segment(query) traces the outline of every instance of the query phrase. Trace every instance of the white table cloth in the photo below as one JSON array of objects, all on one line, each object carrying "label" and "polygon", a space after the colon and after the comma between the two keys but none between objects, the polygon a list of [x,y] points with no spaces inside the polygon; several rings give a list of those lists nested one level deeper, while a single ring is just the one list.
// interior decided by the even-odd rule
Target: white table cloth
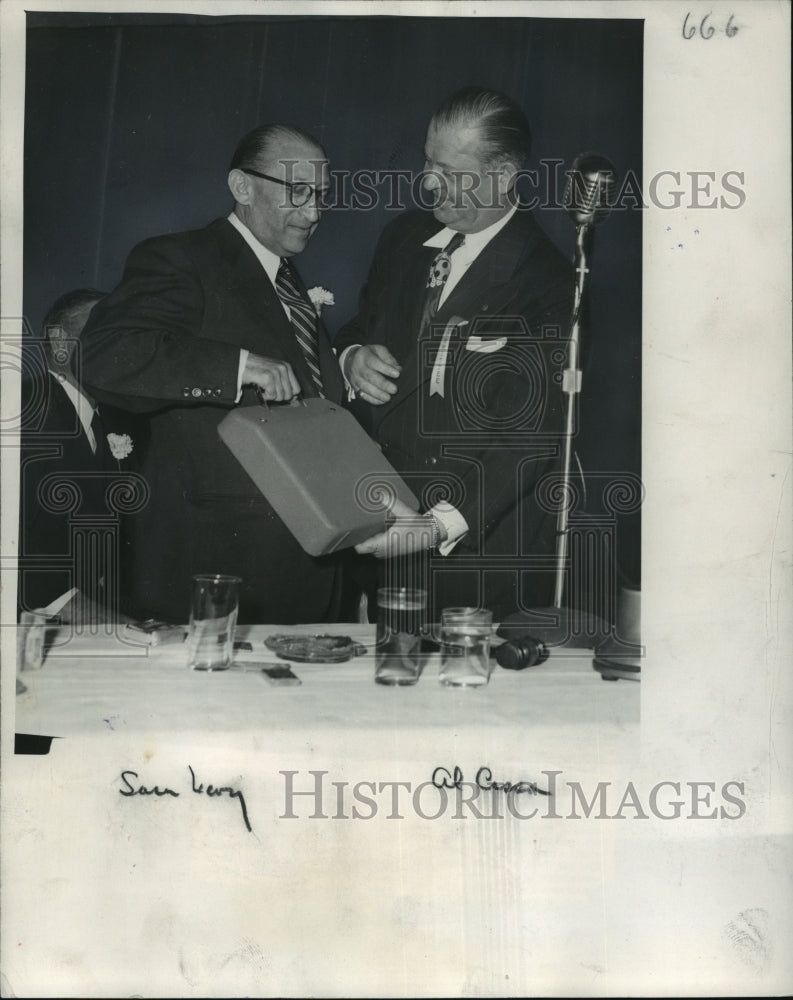
[{"label": "white table cloth", "polygon": [[[336,625],[285,628],[269,626],[240,626],[236,640],[251,642],[252,650],[237,651],[235,661],[242,669],[206,673],[186,668],[186,644],[149,647],[131,644],[115,634],[75,635],[64,629],[54,634],[42,669],[21,674],[28,691],[17,697],[17,732],[57,736],[92,736],[120,732],[260,734],[274,729],[286,733],[296,728],[308,728],[318,736],[335,731],[398,729],[428,730],[441,739],[452,730],[473,737],[478,729],[525,737],[533,731],[554,732],[570,727],[590,729],[602,738],[625,738],[635,730],[639,715],[639,684],[631,681],[604,682],[592,666],[592,651],[553,649],[547,662],[523,671],[507,671],[495,665],[489,686],[480,689],[450,688],[438,684],[438,655],[431,655],[417,686],[393,689],[374,683],[374,626]],[[304,634],[322,633],[348,635],[367,648],[367,654],[340,664],[292,664],[303,685],[299,687],[274,687],[250,667],[253,661],[284,664],[263,644],[266,636],[286,631]]]},{"label": "white table cloth", "polygon": [[[602,963],[603,872],[581,848],[591,831],[565,817],[571,806],[567,777],[585,783],[595,776],[608,776],[637,756],[640,684],[602,681],[586,651],[554,652],[546,663],[518,673],[495,667],[489,686],[459,690],[438,684],[438,656],[431,657],[417,686],[391,689],[374,683],[373,626],[309,626],[287,631],[345,633],[369,648],[367,654],[338,665],[294,663],[301,687],[271,687],[250,664],[255,661],[281,662],[264,647],[264,637],[285,628],[239,628],[237,637],[254,648],[236,655],[243,668],[208,674],[187,669],[185,646],[133,647],[111,636],[57,636],[41,669],[21,674],[27,690],[16,698],[16,732],[56,737],[48,756],[16,756],[8,798],[38,832],[16,843],[6,888],[15,900],[13,986],[59,995],[523,995],[542,979],[567,985],[581,976],[557,969],[571,933],[582,962]],[[581,909],[573,929],[565,922],[571,882]],[[479,782],[521,783],[522,793],[480,789]],[[461,787],[438,790],[444,773]],[[556,795],[532,794],[532,783]]]}]

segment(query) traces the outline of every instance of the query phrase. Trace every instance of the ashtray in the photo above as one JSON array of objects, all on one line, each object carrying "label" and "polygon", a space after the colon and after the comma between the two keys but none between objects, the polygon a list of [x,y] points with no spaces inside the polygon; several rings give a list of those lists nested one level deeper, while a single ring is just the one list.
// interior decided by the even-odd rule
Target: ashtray
[{"label": "ashtray", "polygon": [[331,635],[325,634],[308,636],[280,634],[265,639],[265,645],[280,658],[296,662],[313,663],[335,663],[344,662],[357,655],[362,655],[367,648],[355,642],[348,636]]}]

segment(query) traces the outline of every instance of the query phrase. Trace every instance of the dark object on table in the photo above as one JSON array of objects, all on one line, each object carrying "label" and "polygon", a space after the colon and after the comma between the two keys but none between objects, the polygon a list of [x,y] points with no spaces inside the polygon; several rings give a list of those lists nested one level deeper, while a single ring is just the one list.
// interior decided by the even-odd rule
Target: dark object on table
[{"label": "dark object on table", "polygon": [[125,625],[123,634],[125,638],[133,642],[149,646],[158,646],[184,642],[186,635],[185,627],[173,625],[154,619],[149,619],[145,621],[129,623]]},{"label": "dark object on table", "polygon": [[283,667],[262,667],[261,672],[265,679],[271,684],[278,686],[300,686],[302,682],[294,673],[288,665]]},{"label": "dark object on table", "polygon": [[365,652],[366,647],[356,643],[348,636],[322,635],[311,636],[279,634],[272,636],[265,640],[265,645],[280,658],[297,662],[318,663],[338,663],[346,661]]},{"label": "dark object on table", "polygon": [[567,648],[584,648],[595,649],[609,636],[610,628],[606,621],[586,611],[574,608],[549,607],[530,611],[521,611],[505,618],[497,630],[497,634],[508,641],[518,639],[527,635],[548,646],[561,646]]},{"label": "dark object on table", "polygon": [[605,680],[616,680],[620,678],[639,680],[644,649],[640,642],[640,613],[641,591],[635,588],[621,587],[618,595],[615,624],[609,627],[604,621],[591,614],[574,609],[552,608],[529,612],[520,612],[507,618],[498,628],[497,635],[506,640],[495,652],[497,660],[503,666],[500,656],[517,663],[512,669],[522,669],[535,664],[528,662],[521,664],[523,654],[519,650],[520,645],[559,646],[570,648],[592,648],[594,652],[593,666]]},{"label": "dark object on table", "polygon": [[512,670],[522,670],[544,662],[548,659],[549,653],[547,647],[543,642],[528,635],[524,635],[502,644],[495,649],[494,654],[497,661],[501,667]]}]

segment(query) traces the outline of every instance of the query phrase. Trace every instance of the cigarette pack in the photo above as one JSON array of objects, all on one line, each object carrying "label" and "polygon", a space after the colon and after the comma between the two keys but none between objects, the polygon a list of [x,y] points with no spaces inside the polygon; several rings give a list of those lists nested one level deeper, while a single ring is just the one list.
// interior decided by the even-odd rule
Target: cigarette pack
[{"label": "cigarette pack", "polygon": [[186,634],[185,627],[170,624],[160,621],[150,619],[145,621],[136,623],[128,623],[124,629],[124,637],[134,642],[149,646],[160,646],[173,643],[180,643],[184,641]]}]

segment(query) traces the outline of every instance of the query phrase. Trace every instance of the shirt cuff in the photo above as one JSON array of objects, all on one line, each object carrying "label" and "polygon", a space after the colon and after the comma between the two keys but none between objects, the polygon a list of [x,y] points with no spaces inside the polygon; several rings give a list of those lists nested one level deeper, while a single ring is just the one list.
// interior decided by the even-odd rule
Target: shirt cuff
[{"label": "shirt cuff", "polygon": [[239,403],[242,395],[242,378],[249,354],[248,349],[240,349],[240,356],[237,379],[237,393],[235,399],[235,403]]},{"label": "shirt cuff", "polygon": [[430,509],[429,513],[434,516],[446,531],[447,537],[438,547],[438,552],[443,556],[448,555],[469,530],[467,522],[463,516],[457,509],[447,502],[441,502]]},{"label": "shirt cuff", "polygon": [[355,391],[352,386],[347,377],[345,366],[349,353],[363,345],[357,344],[347,346],[338,357],[339,364],[342,374],[346,390],[348,394],[348,401],[353,401],[356,397]]}]

